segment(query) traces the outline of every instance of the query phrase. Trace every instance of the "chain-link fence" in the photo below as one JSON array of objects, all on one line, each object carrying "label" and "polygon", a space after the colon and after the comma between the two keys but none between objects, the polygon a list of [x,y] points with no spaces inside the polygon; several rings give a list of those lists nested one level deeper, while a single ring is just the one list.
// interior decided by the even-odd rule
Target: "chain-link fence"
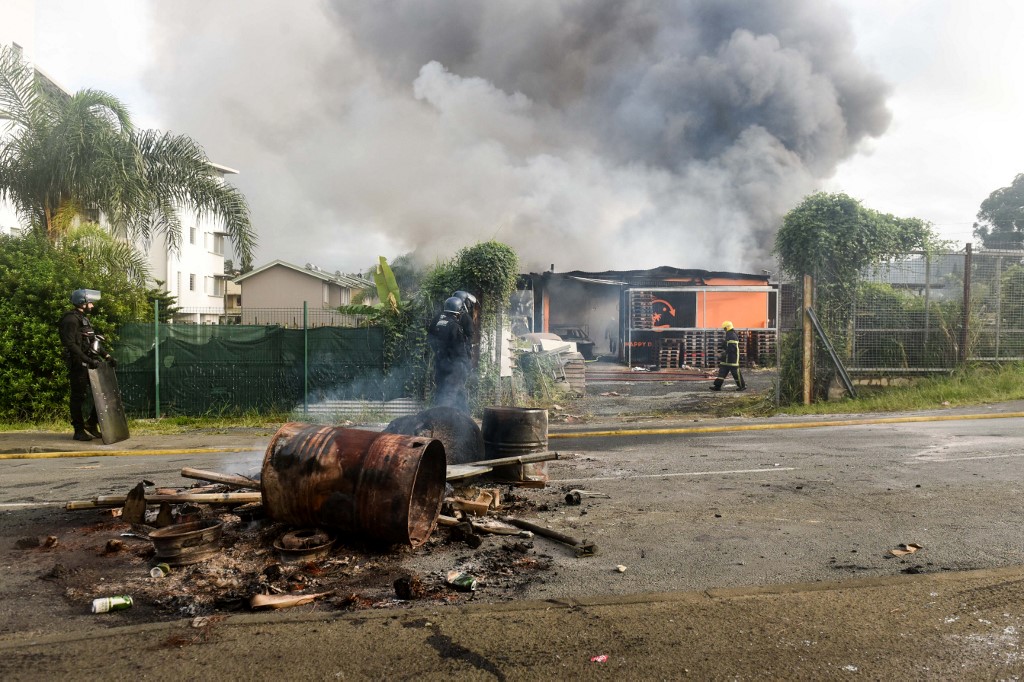
[{"label": "chain-link fence", "polygon": [[[969,248],[961,252],[917,253],[866,269],[852,287],[816,279],[813,284],[812,305],[840,359],[850,373],[903,373],[947,371],[970,361],[1024,360],[1024,251],[973,251]],[[782,353],[797,353],[803,321],[803,280],[785,280],[781,283],[779,325]],[[826,352],[815,352],[815,367],[824,377],[835,371]]]},{"label": "chain-link fence", "polygon": [[253,319],[268,320],[262,324],[199,324],[156,322],[132,323],[121,326],[113,352],[119,363],[117,372],[126,413],[133,417],[262,412],[387,411],[386,403],[404,397],[406,376],[400,368],[384,366],[384,331],[378,327],[334,326],[326,324],[334,319],[301,309],[254,310]]}]

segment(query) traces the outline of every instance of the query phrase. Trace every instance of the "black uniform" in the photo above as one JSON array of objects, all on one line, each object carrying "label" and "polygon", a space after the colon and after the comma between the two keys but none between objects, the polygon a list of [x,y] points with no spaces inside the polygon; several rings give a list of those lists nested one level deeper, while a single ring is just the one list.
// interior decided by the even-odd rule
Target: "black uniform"
[{"label": "black uniform", "polygon": [[70,386],[70,399],[69,403],[71,422],[77,434],[88,427],[90,431],[96,431],[98,420],[94,404],[87,420],[83,418],[82,409],[87,396],[90,392],[88,368],[98,366],[99,359],[95,357],[92,350],[95,333],[93,327],[83,311],[74,308],[64,314],[59,323],[60,340],[65,349],[64,356],[68,371]]},{"label": "black uniform", "polygon": [[428,341],[434,354],[435,386],[436,386],[435,405],[452,407],[469,414],[468,399],[466,385],[471,365],[471,338],[467,336],[457,315],[446,311],[434,322],[429,331]]},{"label": "black uniform", "polygon": [[737,384],[737,390],[743,390],[747,387],[740,371],[739,337],[735,329],[729,329],[722,344],[723,358],[720,364],[717,377],[711,390],[720,390],[727,376],[731,373]]}]

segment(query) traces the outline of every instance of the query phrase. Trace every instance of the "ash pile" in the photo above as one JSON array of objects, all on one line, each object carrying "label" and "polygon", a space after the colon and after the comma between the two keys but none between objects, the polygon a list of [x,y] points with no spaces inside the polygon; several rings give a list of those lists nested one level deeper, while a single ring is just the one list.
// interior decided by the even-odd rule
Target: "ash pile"
[{"label": "ash pile", "polygon": [[[515,408],[487,408],[482,431],[466,414],[436,408],[391,423],[384,432],[297,423],[284,424],[269,443],[258,478],[187,468],[180,473],[194,483],[188,487],[163,487],[144,480],[125,495],[67,502],[67,510],[93,510],[106,516],[74,539],[44,543],[38,551],[100,554],[100,569],[83,570],[71,555],[44,577],[63,586],[66,598],[79,605],[123,595],[137,616],[211,618],[223,612],[295,607],[349,609],[400,607],[418,602],[461,603],[485,592],[489,598],[514,599],[517,591],[551,567],[554,551],[585,557],[597,552],[593,544],[545,527],[534,517],[550,508],[530,499],[531,490],[547,487],[547,462],[560,456],[547,450],[546,411]],[[444,570],[416,573],[405,567],[425,557]]]}]

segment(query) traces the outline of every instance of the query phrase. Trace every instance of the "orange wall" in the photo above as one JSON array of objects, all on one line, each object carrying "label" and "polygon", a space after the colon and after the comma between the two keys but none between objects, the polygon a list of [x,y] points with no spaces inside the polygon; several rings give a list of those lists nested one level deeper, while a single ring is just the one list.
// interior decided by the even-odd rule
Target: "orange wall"
[{"label": "orange wall", "polygon": [[[709,291],[697,293],[696,326],[706,328],[719,327],[724,320],[730,320],[737,329],[752,328],[767,328],[768,292],[713,292]],[[715,282],[720,285],[727,282]]]}]

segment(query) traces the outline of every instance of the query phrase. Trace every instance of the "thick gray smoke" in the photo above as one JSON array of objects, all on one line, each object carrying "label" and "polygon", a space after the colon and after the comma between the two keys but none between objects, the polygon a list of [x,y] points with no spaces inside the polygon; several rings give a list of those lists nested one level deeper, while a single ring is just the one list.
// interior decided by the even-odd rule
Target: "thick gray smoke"
[{"label": "thick gray smoke", "polygon": [[450,256],[460,247],[493,238],[515,247],[529,269],[631,269],[659,266],[749,271],[766,265],[780,217],[855,151],[859,140],[883,133],[889,123],[885,84],[856,58],[850,27],[838,7],[824,0],[586,0],[412,0],[329,2],[262,0],[177,0],[153,4],[158,58],[148,84],[163,106],[168,127],[200,140],[215,161],[243,171],[234,181],[248,196],[261,241],[256,265],[276,258],[351,271],[413,249],[425,263]]}]

